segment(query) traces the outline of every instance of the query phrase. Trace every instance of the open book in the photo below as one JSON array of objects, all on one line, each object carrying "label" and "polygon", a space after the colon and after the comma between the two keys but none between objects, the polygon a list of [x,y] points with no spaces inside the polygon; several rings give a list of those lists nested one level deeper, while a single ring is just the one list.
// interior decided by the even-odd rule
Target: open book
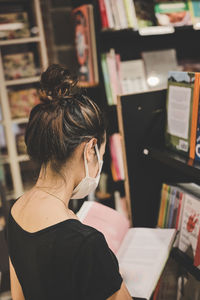
[{"label": "open book", "polygon": [[120,270],[124,281],[132,297],[135,297],[149,299],[152,293],[155,288],[167,260],[169,253],[174,241],[176,233],[176,229],[129,228],[129,221],[122,215],[113,209],[93,201],[85,201],[77,215],[80,221],[85,224],[93,227],[103,233],[110,248],[118,258]]}]

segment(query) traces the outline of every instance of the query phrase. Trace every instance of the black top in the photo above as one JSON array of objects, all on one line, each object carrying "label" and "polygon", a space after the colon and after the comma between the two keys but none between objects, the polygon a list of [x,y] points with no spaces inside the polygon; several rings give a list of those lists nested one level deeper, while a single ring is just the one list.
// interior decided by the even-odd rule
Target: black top
[{"label": "black top", "polygon": [[109,248],[102,233],[91,227],[83,224],[78,220],[74,219],[69,219],[56,224],[41,230],[34,233],[30,233],[21,228],[9,212],[7,237],[10,257],[19,281],[22,287],[24,295],[26,300],[77,300],[104,300],[119,290],[122,282],[116,257]]}]

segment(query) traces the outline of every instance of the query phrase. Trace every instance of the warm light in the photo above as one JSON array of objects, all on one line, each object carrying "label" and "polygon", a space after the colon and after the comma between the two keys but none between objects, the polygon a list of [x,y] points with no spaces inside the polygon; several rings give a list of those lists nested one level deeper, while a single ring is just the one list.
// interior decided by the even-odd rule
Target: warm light
[{"label": "warm light", "polygon": [[194,25],[194,29],[199,30],[200,28],[200,22],[199,22]]},{"label": "warm light", "polygon": [[148,85],[153,87],[158,85],[160,81],[160,79],[156,76],[150,76],[147,80]]}]

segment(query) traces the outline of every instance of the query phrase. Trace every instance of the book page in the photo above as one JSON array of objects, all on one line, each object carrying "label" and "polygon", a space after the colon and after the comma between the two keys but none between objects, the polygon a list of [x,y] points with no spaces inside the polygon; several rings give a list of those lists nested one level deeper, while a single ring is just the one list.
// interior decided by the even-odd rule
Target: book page
[{"label": "book page", "polygon": [[192,92],[191,88],[184,87],[178,86],[169,86],[168,105],[168,133],[174,136],[180,137],[181,138],[188,139],[189,129],[190,108],[191,96]]},{"label": "book page", "polygon": [[162,229],[140,228],[131,228],[126,235],[118,252],[117,255],[119,261],[120,271],[130,293],[132,297],[150,298],[159,278],[167,259],[175,235],[176,229]]},{"label": "book page", "polygon": [[[81,208],[78,214],[79,219],[85,224],[93,227],[103,233],[108,244],[111,250],[116,254],[129,228],[129,223],[128,219],[121,214],[115,210],[109,207],[96,202],[86,201]],[[85,213],[82,212],[85,211]]]}]

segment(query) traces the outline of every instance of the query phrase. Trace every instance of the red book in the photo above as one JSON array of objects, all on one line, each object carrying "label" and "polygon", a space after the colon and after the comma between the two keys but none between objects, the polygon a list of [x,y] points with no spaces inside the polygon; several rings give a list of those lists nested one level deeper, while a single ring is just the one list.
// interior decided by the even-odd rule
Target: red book
[{"label": "red book", "polygon": [[183,200],[182,202],[183,197],[183,193],[180,193],[179,196],[179,198],[180,196],[178,209],[176,223],[175,228],[178,229],[179,229],[180,225],[181,210],[183,207],[183,202],[182,204]]},{"label": "red book", "polygon": [[100,12],[102,27],[102,29],[108,28],[109,27],[108,23],[107,12],[106,14],[106,9],[105,5],[104,0],[100,0],[98,1],[99,3]]},{"label": "red book", "polygon": [[200,229],[199,232],[197,245],[196,252],[194,260],[194,265],[199,268],[200,268]]}]

